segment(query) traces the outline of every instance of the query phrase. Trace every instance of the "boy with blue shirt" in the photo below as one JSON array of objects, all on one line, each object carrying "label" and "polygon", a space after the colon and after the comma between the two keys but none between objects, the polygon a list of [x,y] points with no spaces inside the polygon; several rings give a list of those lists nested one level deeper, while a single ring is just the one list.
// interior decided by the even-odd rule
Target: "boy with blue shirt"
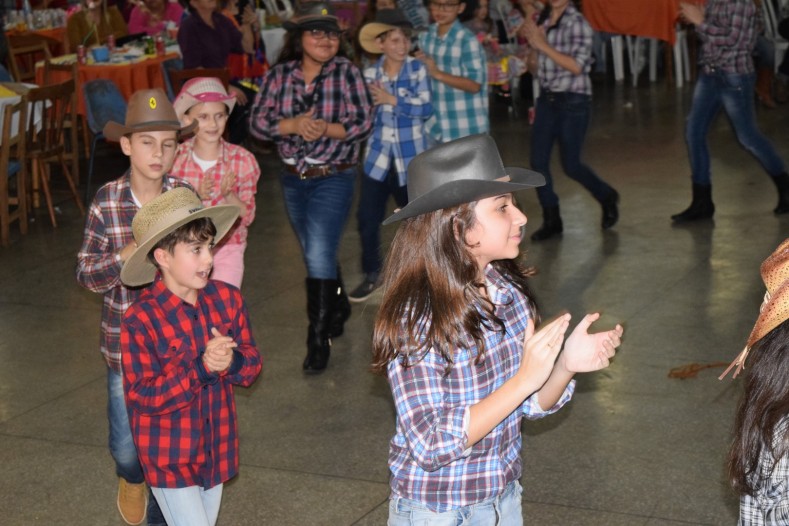
[{"label": "boy with blue shirt", "polygon": [[369,53],[382,55],[375,65],[366,69],[364,75],[375,106],[373,133],[367,144],[357,218],[362,247],[362,267],[365,274],[365,280],[348,295],[351,302],[365,301],[378,286],[381,266],[380,248],[380,224],[384,218],[388,198],[391,194],[399,207],[407,205],[406,170],[409,162],[418,154],[427,149],[427,138],[424,132],[425,121],[432,113],[430,81],[425,66],[419,61],[409,56],[411,24],[400,9],[386,9],[378,11],[375,21],[362,26],[359,36],[361,47]]},{"label": "boy with blue shirt", "polygon": [[467,5],[464,1],[440,0],[431,0],[429,4],[431,16],[435,22],[419,39],[420,50],[414,55],[424,63],[431,78],[434,113],[426,126],[432,139],[443,143],[470,135],[489,132],[488,101],[486,59],[481,45],[474,34],[462,25],[458,18]]}]

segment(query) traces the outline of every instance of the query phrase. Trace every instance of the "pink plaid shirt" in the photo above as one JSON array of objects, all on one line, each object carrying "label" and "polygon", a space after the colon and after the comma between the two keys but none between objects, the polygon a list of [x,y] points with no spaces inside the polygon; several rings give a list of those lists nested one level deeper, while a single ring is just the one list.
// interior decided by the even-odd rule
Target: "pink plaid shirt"
[{"label": "pink plaid shirt", "polygon": [[199,191],[204,177],[210,177],[214,182],[214,191],[211,197],[203,200],[203,205],[212,206],[226,202],[219,189],[221,180],[226,173],[235,172],[236,176],[236,186],[235,191],[240,200],[246,205],[247,213],[245,217],[239,219],[221,244],[246,244],[248,226],[254,221],[256,207],[255,196],[260,175],[260,168],[256,159],[251,153],[242,147],[221,140],[220,153],[217,164],[204,173],[201,168],[195,161],[193,157],[193,152],[195,137],[183,142],[178,148],[171,174],[188,182]]}]

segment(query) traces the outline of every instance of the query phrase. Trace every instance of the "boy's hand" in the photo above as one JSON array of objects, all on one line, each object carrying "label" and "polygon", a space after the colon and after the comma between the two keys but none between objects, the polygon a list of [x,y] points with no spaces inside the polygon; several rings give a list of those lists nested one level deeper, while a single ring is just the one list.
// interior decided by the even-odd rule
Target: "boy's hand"
[{"label": "boy's hand", "polygon": [[118,253],[122,262],[128,261],[128,259],[133,253],[137,248],[137,244],[134,240],[123,247]]},{"label": "boy's hand", "polygon": [[231,337],[222,335],[215,327],[211,327],[211,331],[214,337],[207,344],[203,356],[203,362],[206,369],[210,372],[222,373],[230,367],[233,357],[233,348],[238,347]]},{"label": "boy's hand", "polygon": [[236,179],[236,172],[227,172],[222,176],[220,183],[220,189],[223,196],[227,197],[235,191]]},{"label": "boy's hand", "polygon": [[564,368],[573,373],[589,372],[602,369],[608,366],[618,347],[621,343],[621,338],[623,334],[623,329],[621,325],[617,325],[614,329],[598,333],[589,334],[588,330],[591,324],[600,317],[599,313],[586,315],[568,337],[562,357]]},{"label": "boy's hand", "polygon": [[421,61],[424,64],[428,74],[434,78],[439,71],[434,60],[424,53],[423,51],[419,50],[414,55],[414,57]]},{"label": "boy's hand", "polygon": [[392,105],[396,105],[397,101],[396,97],[388,92],[379,82],[370,83],[368,87],[373,100],[374,105],[388,104]]},{"label": "boy's hand", "polygon": [[198,194],[201,200],[211,200],[214,196],[214,187],[213,178],[209,176],[204,175],[200,182],[198,190]]},{"label": "boy's hand", "polygon": [[248,100],[243,90],[242,90],[235,86],[232,85],[228,87],[228,94],[231,95],[235,94],[236,101],[239,105],[244,106],[247,104]]},{"label": "boy's hand", "polygon": [[518,374],[526,375],[534,382],[537,389],[545,383],[551,374],[558,355],[562,348],[565,333],[569,325],[570,315],[566,313],[543,326],[535,333],[533,320],[529,320],[524,343],[524,348],[521,365]]}]

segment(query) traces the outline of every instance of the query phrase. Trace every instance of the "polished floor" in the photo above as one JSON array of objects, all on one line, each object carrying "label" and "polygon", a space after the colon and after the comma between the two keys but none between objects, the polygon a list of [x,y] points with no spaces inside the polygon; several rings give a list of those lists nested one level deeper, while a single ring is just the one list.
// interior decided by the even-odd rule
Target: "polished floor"
[{"label": "polished floor", "polygon": [[[672,366],[728,361],[741,349],[755,319],[763,293],[758,264],[789,234],[789,216],[774,217],[775,189],[755,161],[738,146],[723,116],[711,132],[716,220],[677,228],[668,218],[689,204],[688,166],[682,131],[691,89],[677,90],[662,83],[646,85],[636,88],[604,82],[598,86],[585,158],[621,195],[621,221],[612,231],[601,232],[599,205],[555,166],[565,228],[563,238],[537,244],[524,242],[525,259],[540,270],[533,283],[545,317],[567,308],[578,320],[585,312],[602,311],[601,329],[623,322],[626,337],[615,362],[604,372],[580,376],[575,400],[553,417],[524,424],[523,514],[529,525],[719,525],[736,523],[737,501],[726,485],[723,464],[741,381],[717,381],[721,368],[703,370],[696,379],[676,380],[666,376]],[[263,172],[257,200],[257,218],[250,232],[244,293],[249,305],[255,334],[265,360],[263,373],[253,388],[236,390],[241,436],[241,473],[226,487],[219,521],[220,525],[382,525],[387,515],[387,443],[394,426],[393,406],[385,380],[368,373],[371,329],[379,296],[355,307],[344,336],[336,340],[329,369],[319,377],[301,374],[306,326],[304,272],[297,245],[287,222],[276,177],[276,159],[260,157]],[[81,289],[74,280],[75,256],[81,242],[83,222],[72,203],[63,202],[57,230],[40,211],[25,238],[15,228],[11,247],[0,250],[0,523],[6,525],[121,525],[115,506],[116,480],[106,444],[105,369],[97,347],[101,297]],[[499,101],[493,101],[493,130],[506,164],[527,165],[530,131],[524,116],[515,116]],[[789,160],[789,106],[757,112],[760,126]],[[351,217],[339,252],[349,286],[360,280],[358,237]],[[99,179],[115,178],[125,160],[110,148],[101,149]],[[533,192],[520,197],[530,221],[527,234],[540,224],[540,213]]]}]

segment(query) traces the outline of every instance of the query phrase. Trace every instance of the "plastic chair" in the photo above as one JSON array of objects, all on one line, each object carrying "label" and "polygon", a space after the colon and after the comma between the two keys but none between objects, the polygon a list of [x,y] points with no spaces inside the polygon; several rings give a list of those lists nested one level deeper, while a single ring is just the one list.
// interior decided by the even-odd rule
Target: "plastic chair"
[{"label": "plastic chair", "polygon": [[127,104],[120,91],[113,81],[105,79],[99,79],[86,82],[82,86],[85,102],[87,122],[89,127],[93,134],[93,139],[90,146],[89,167],[86,185],[85,201],[90,202],[90,190],[93,173],[96,146],[99,139],[104,139],[103,130],[107,122],[112,121],[123,123],[126,117]]},{"label": "plastic chair", "polygon": [[[85,209],[66,161],[64,142],[64,120],[71,110],[76,80],[71,79],[62,83],[29,90],[26,96],[30,104],[28,115],[26,157],[31,163],[31,170],[34,206],[38,203],[38,191],[39,185],[44,193],[49,214],[53,227],[57,225],[49,182],[51,178],[50,163],[57,162],[60,166],[62,174],[80,211],[84,215]],[[38,114],[42,116],[40,130],[36,131],[35,117]]]},{"label": "plastic chair", "polygon": [[785,40],[778,32],[779,20],[776,13],[780,12],[780,5],[773,4],[773,0],[763,0],[762,4],[765,26],[764,33],[766,38],[773,44],[774,50],[774,69],[776,74],[784,56],[789,48],[789,41]]},{"label": "plastic chair", "polygon": [[[26,170],[25,155],[25,134],[22,127],[26,121],[28,103],[24,98],[17,104],[6,106],[2,123],[2,144],[0,144],[0,243],[4,248],[10,244],[10,224],[14,221],[18,221],[21,233],[25,235],[28,229],[28,223]],[[16,132],[12,135],[14,122],[16,122]],[[13,186],[16,190],[13,196],[10,189]],[[11,205],[15,205],[15,209],[11,211]]]},{"label": "plastic chair", "polygon": [[162,61],[161,65],[166,91],[166,92],[170,101],[174,101],[177,92],[174,91],[170,75],[170,71],[175,70],[183,70],[183,63],[181,57],[177,57]]}]

